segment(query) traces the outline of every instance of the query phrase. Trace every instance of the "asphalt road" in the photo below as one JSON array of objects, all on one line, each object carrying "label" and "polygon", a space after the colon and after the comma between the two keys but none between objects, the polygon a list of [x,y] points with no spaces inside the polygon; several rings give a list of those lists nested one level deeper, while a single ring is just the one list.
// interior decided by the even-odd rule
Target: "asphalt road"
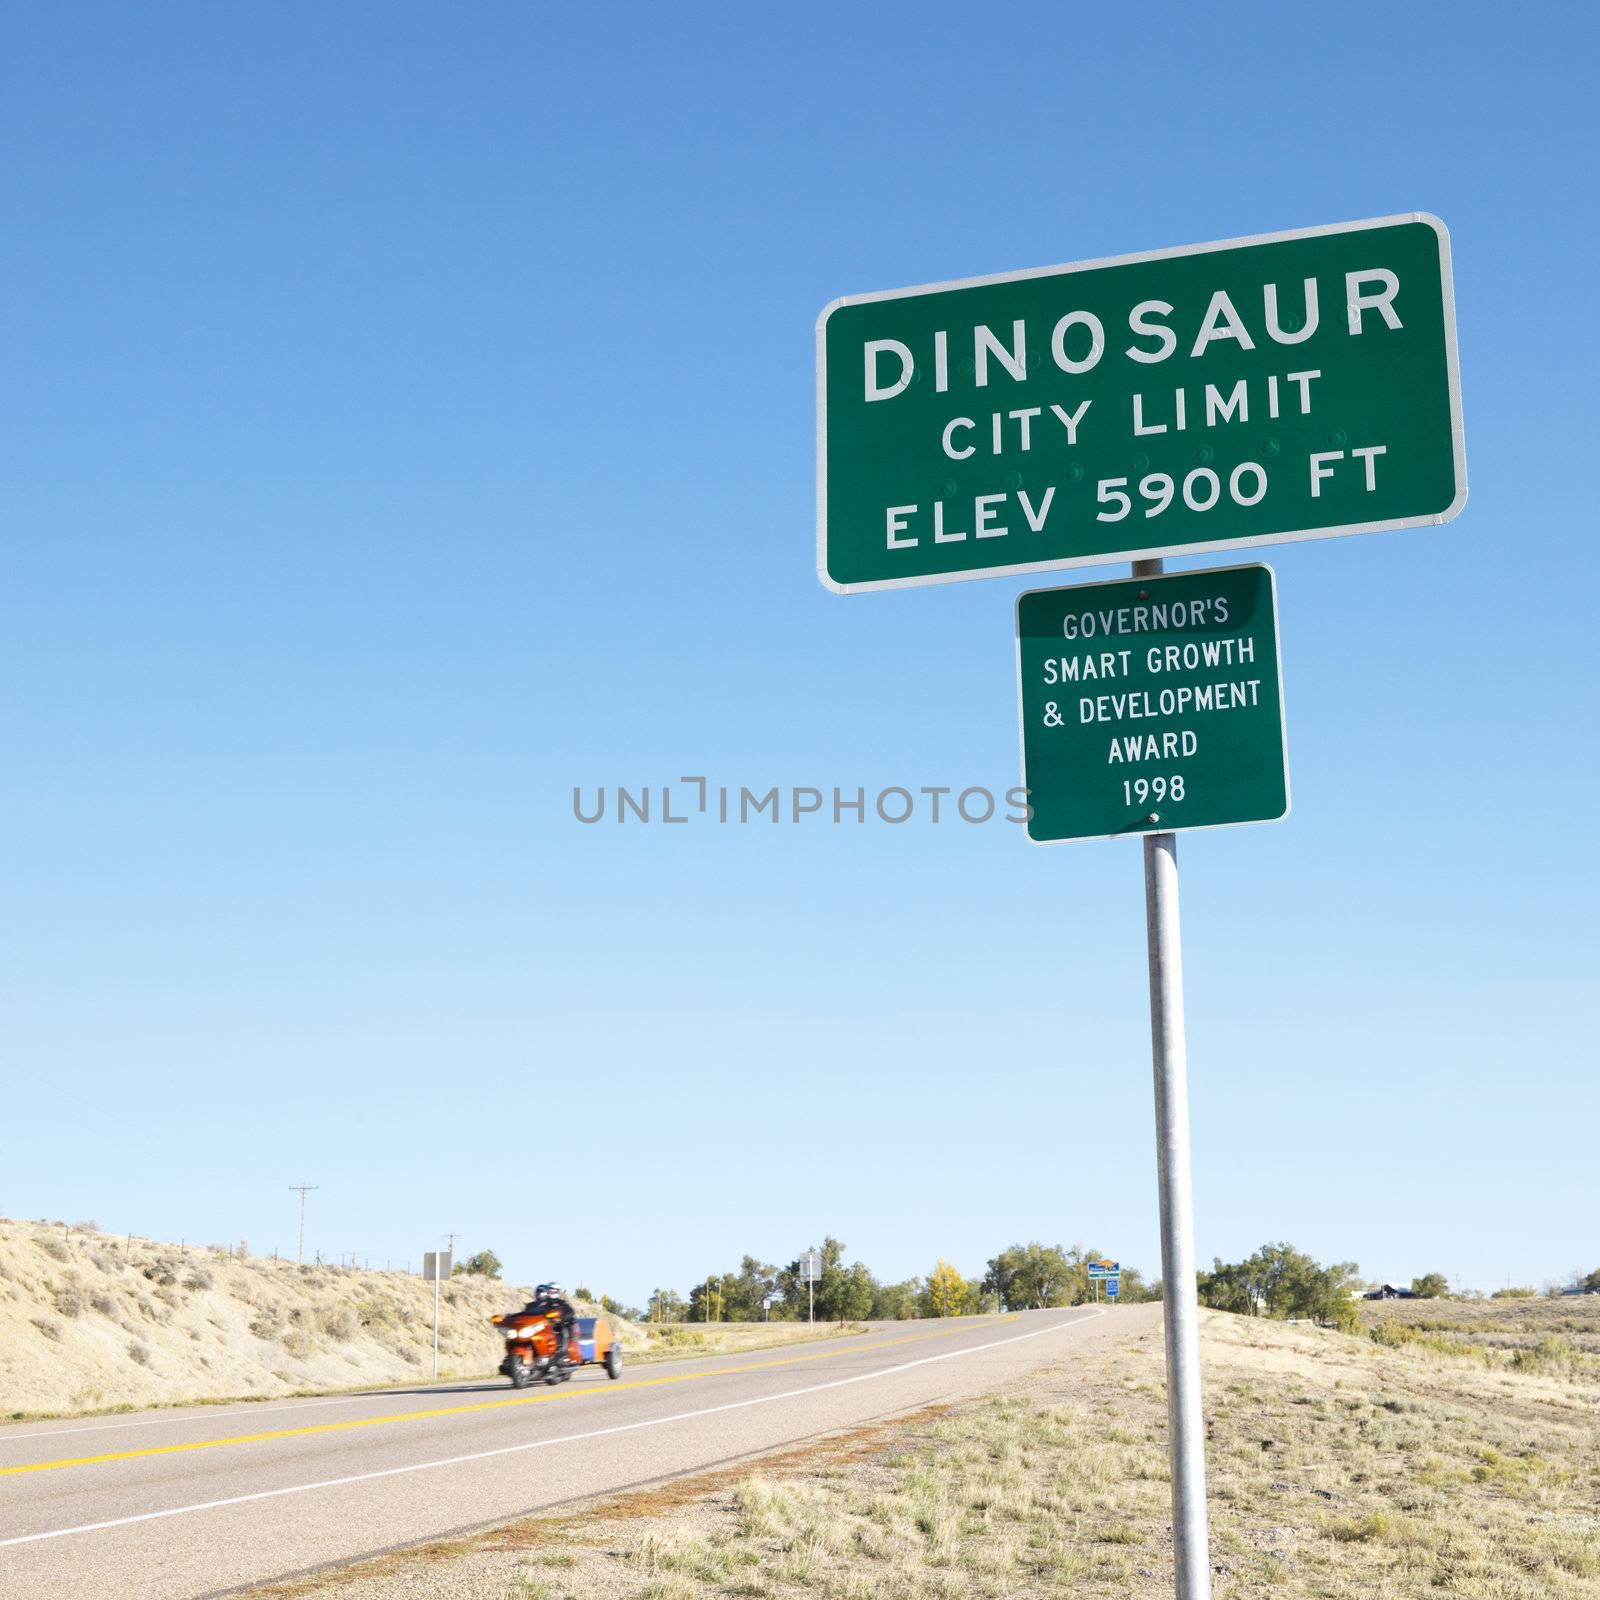
[{"label": "asphalt road", "polygon": [[0,1594],[7,1600],[102,1592],[126,1600],[192,1600],[514,1518],[518,1515],[735,1461],[812,1437],[986,1389],[1018,1386],[1034,1367],[1067,1359],[1084,1346],[1154,1327],[1159,1306],[1026,1313],[1005,1318],[894,1324],[848,1339],[626,1368],[618,1382],[588,1368],[560,1387],[513,1392],[503,1380],[231,1407],[165,1411],[0,1427]]}]

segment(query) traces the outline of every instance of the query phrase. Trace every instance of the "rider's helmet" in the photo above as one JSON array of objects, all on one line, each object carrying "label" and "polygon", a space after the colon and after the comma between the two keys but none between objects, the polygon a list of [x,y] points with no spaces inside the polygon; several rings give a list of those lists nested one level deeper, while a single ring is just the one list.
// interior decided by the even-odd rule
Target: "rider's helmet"
[{"label": "rider's helmet", "polygon": [[551,1299],[565,1299],[565,1295],[561,1286],[556,1283],[550,1283],[545,1286],[545,1291]]}]

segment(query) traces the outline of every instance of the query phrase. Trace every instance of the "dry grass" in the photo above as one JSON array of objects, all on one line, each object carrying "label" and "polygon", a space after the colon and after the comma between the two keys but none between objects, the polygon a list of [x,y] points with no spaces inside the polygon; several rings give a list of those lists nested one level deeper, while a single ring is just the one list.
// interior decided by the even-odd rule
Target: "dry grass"
[{"label": "dry grass", "polygon": [[[374,1576],[340,1575],[340,1600],[436,1595],[601,1600],[764,1600],[958,1600],[1019,1596],[1166,1596],[1172,1591],[1166,1427],[1159,1337],[1148,1336],[1041,1373],[1028,1394],[994,1398],[856,1436],[839,1450],[813,1449],[685,1485],[642,1510],[620,1501],[586,1514],[534,1519],[421,1567],[399,1558]],[[1459,1597],[1471,1600],[1594,1600],[1600,1591],[1600,1384],[1589,1364],[1514,1365],[1515,1352],[1561,1336],[1581,1351],[1600,1330],[1600,1302],[1573,1310],[1581,1325],[1557,1334],[1536,1302],[1521,1322],[1501,1303],[1494,1337],[1518,1337],[1510,1354],[1464,1358],[1428,1347],[1209,1314],[1204,1329],[1214,1559],[1218,1600],[1318,1600],[1328,1596]]]}]

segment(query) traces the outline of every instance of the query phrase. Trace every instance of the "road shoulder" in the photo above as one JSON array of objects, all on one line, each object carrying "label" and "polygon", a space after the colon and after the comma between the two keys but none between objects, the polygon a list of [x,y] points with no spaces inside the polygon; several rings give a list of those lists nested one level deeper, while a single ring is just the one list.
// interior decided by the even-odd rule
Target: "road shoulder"
[{"label": "road shoulder", "polygon": [[[561,1596],[649,1596],[649,1600],[717,1592],[765,1593],[769,1590],[726,1588],[751,1561],[751,1548],[713,1559],[704,1552],[729,1546],[750,1531],[749,1498],[776,1496],[772,1504],[810,1505],[836,1489],[891,1489],[908,1454],[940,1446],[942,1428],[967,1415],[985,1416],[991,1408],[1032,1407],[1034,1394],[1071,1380],[1076,1365],[1085,1355],[1139,1338],[1160,1342],[1157,1307],[1072,1324],[1072,1352],[1060,1362],[1017,1375],[1014,1368],[995,1374],[1008,1393],[972,1393],[699,1472],[581,1502],[455,1538],[434,1541],[250,1589],[239,1600],[407,1600],[414,1597],[521,1597],[554,1600]],[[725,1558],[731,1576],[712,1582],[707,1566],[721,1569]]]}]

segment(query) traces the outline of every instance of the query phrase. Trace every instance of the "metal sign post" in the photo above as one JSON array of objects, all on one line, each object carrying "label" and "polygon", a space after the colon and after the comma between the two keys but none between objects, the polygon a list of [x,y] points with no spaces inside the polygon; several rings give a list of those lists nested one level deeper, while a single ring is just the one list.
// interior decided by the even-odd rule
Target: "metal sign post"
[{"label": "metal sign post", "polygon": [[[1205,1473],[1181,945],[1175,835],[1164,831],[1143,836],[1163,1291],[1176,1586],[1178,1600],[1210,1600],[1211,1591]],[[1134,563],[1135,576],[1153,576],[1163,569],[1160,559]]]},{"label": "metal sign post", "polygon": [[808,1286],[808,1323],[814,1325],[814,1285],[822,1277],[822,1261],[821,1252],[814,1250],[807,1250],[800,1259],[800,1270],[802,1279]]},{"label": "metal sign post", "polygon": [[424,1252],[422,1275],[425,1281],[432,1280],[434,1287],[433,1350],[433,1380],[437,1381],[439,1374],[440,1326],[440,1283],[443,1278],[448,1278],[452,1272],[453,1252]]}]

